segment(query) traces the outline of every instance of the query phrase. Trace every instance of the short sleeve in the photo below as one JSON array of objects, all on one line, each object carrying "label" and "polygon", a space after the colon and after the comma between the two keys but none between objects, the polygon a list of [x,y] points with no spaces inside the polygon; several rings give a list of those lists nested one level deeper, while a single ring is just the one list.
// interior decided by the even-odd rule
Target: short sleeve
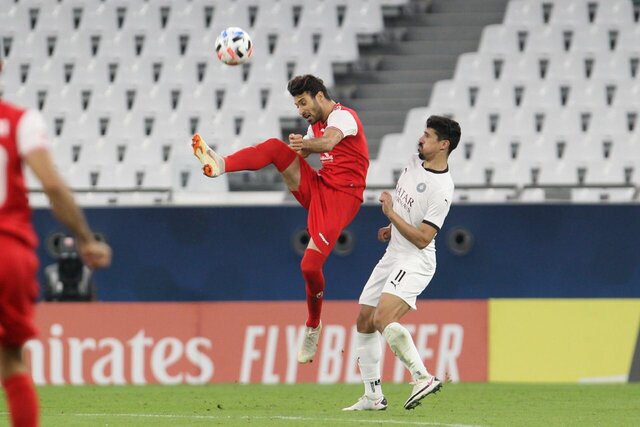
[{"label": "short sleeve", "polygon": [[439,232],[450,209],[451,197],[444,192],[439,192],[430,196],[428,201],[427,210],[422,222],[431,225]]},{"label": "short sleeve", "polygon": [[49,143],[46,126],[43,116],[35,110],[27,110],[19,120],[17,128],[17,146],[20,156],[23,157],[33,150],[39,148],[49,148]]},{"label": "short sleeve", "polygon": [[311,124],[308,128],[306,135],[302,138],[305,139],[311,139],[315,137],[315,135],[312,127]]},{"label": "short sleeve", "polygon": [[358,131],[357,123],[355,119],[351,113],[345,110],[333,110],[330,114],[327,120],[327,128],[332,127],[339,129],[342,133],[344,137],[357,135]]}]

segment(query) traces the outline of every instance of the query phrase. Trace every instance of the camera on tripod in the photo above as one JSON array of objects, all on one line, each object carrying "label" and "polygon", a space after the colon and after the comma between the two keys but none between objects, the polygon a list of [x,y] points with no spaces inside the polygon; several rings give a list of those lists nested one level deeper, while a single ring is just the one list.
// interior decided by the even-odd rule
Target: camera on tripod
[{"label": "camera on tripod", "polygon": [[[45,267],[44,301],[96,301],[96,287],[92,277],[92,270],[85,266],[80,256],[74,237],[61,233],[54,233],[47,239],[47,249],[49,254],[58,261]],[[104,241],[103,236],[96,234],[96,240]]]}]

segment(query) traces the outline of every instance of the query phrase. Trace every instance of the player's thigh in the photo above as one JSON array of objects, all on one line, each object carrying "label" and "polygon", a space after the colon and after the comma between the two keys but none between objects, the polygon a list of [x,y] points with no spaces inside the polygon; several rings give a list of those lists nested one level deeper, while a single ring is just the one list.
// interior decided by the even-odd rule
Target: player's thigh
[{"label": "player's thigh", "polygon": [[416,310],[416,302],[418,297],[426,288],[430,282],[433,276],[434,271],[428,271],[421,268],[416,268],[411,264],[399,262],[395,264],[384,285],[382,293],[394,295],[404,301],[412,310]]},{"label": "player's thigh", "polygon": [[301,183],[301,170],[300,166],[301,162],[301,157],[297,155],[294,160],[285,170],[281,172],[285,184],[290,191],[298,191]]},{"label": "player's thigh", "polygon": [[377,307],[385,285],[393,269],[395,263],[394,259],[385,255],[379,261],[372,271],[367,281],[364,286],[359,299],[359,304],[368,306]]},{"label": "player's thigh", "polygon": [[307,223],[310,236],[315,246],[313,249],[318,250],[328,256],[335,245],[344,229],[346,228],[356,215],[361,205],[361,201],[357,198],[341,191],[336,190],[323,184],[319,184],[317,191],[313,196],[309,209],[309,214]]},{"label": "player's thigh", "polygon": [[396,295],[383,292],[377,307],[373,321],[375,328],[382,332],[388,324],[395,322],[399,322],[404,315],[412,309],[405,300]]},{"label": "player's thigh", "polygon": [[292,194],[304,209],[310,210],[313,198],[318,191],[319,183],[319,179],[317,173],[299,154],[296,158],[282,173],[285,183]]},{"label": "player's thigh", "polygon": [[31,338],[35,337],[37,333],[34,317],[34,306],[38,292],[38,286],[36,278],[38,263],[37,257],[32,249],[11,238],[0,237],[0,245],[7,250],[0,259],[0,344],[6,347],[18,347]]}]

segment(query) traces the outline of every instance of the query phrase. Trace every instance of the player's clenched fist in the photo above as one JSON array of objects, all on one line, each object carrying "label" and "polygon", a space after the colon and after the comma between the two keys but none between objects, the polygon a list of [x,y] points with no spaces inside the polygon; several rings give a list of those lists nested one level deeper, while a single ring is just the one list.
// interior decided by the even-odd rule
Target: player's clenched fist
[{"label": "player's clenched fist", "polygon": [[390,225],[385,227],[381,227],[378,231],[378,235],[377,236],[379,241],[383,242],[387,242],[390,240],[391,234],[391,227]]},{"label": "player's clenched fist", "polygon": [[110,246],[103,242],[95,240],[90,242],[79,245],[79,252],[85,264],[92,269],[108,267],[111,263],[112,253]]},{"label": "player's clenched fist", "polygon": [[295,134],[291,133],[290,135],[289,133],[289,144],[290,148],[299,153],[303,148],[302,144],[303,138],[304,137],[300,134]]}]

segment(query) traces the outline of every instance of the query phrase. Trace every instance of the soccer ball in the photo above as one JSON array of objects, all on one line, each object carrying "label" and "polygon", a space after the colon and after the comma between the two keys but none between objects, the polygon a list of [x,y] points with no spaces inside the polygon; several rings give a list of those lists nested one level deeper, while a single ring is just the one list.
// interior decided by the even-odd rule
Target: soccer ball
[{"label": "soccer ball", "polygon": [[251,39],[247,32],[237,27],[229,27],[221,32],[215,42],[216,53],[219,60],[228,65],[237,65],[242,64],[248,61],[252,54],[253,46]]}]

